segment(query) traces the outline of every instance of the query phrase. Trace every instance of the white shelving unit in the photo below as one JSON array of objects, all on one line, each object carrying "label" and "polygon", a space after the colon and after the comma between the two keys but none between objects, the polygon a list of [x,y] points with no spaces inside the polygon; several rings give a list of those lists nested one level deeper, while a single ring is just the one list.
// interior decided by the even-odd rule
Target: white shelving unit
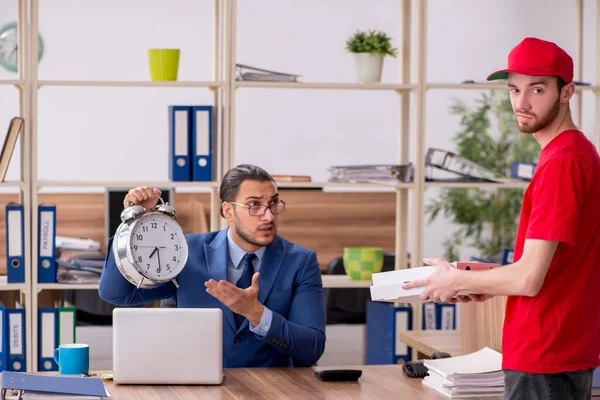
[{"label": "white shelving unit", "polygon": [[[33,307],[31,301],[31,240],[32,235],[31,214],[32,207],[31,202],[31,154],[30,150],[31,142],[31,126],[27,122],[32,120],[31,107],[28,95],[31,91],[31,85],[30,76],[31,68],[26,47],[18,47],[18,59],[22,60],[18,73],[18,79],[12,80],[0,80],[0,86],[14,86],[19,93],[19,116],[25,120],[24,129],[20,137],[20,177],[18,181],[8,181],[0,182],[0,187],[16,189],[19,197],[19,201],[24,207],[24,257],[25,283],[7,283],[7,276],[0,277],[0,291],[4,292],[11,291],[18,291],[21,305],[25,306],[25,315],[26,327],[30,327],[29,322],[32,318]],[[21,22],[27,20],[27,6],[24,1],[19,1],[18,10],[18,43],[27,43],[29,34],[26,28],[27,24]],[[22,347],[25,350],[28,364],[32,350],[32,329],[25,329],[25,342]],[[15,304],[4,304],[10,308]]]},{"label": "white shelving unit", "polygon": [[[24,67],[17,80],[0,80],[0,85],[14,85],[21,93],[21,114],[27,121],[25,138],[21,146],[22,177],[20,182],[3,182],[0,186],[11,186],[19,189],[25,209],[26,259],[27,271],[25,285],[7,285],[0,282],[0,290],[20,290],[24,294],[27,307],[27,338],[28,370],[37,370],[37,320],[38,295],[41,291],[69,289],[98,290],[96,285],[37,284],[37,245],[36,241],[38,228],[37,213],[39,191],[48,188],[116,187],[130,188],[143,183],[159,187],[197,188],[211,193],[211,229],[217,229],[223,225],[218,215],[218,194],[219,182],[162,182],[38,180],[37,110],[38,104],[38,92],[46,87],[57,87],[192,88],[205,89],[213,92],[216,115],[217,177],[236,164],[234,159],[236,96],[238,90],[284,89],[345,91],[349,90],[392,91],[399,95],[400,126],[397,163],[414,162],[414,183],[392,185],[333,183],[329,182],[283,183],[279,187],[338,189],[347,191],[388,190],[395,192],[396,210],[396,232],[395,237],[396,269],[408,266],[406,254],[409,249],[413,260],[420,260],[423,256],[424,228],[424,192],[430,188],[526,188],[526,182],[497,183],[467,183],[425,182],[424,169],[426,146],[426,95],[432,90],[506,90],[506,85],[495,83],[429,83],[426,76],[427,16],[427,0],[398,0],[401,5],[400,28],[398,36],[400,61],[399,82],[370,84],[313,82],[284,83],[278,82],[237,82],[235,77],[238,0],[214,0],[213,31],[213,81],[150,82],[146,81],[38,80],[37,50],[39,0],[19,0],[19,44],[19,60],[24,60]],[[576,100],[572,108],[577,122],[581,122],[581,93],[588,90],[596,95],[596,123],[594,137],[596,145],[600,147],[600,85],[600,51],[596,60],[596,86],[578,86]],[[352,281],[345,276],[323,276],[324,286],[329,288],[370,287],[370,281]],[[583,35],[579,33],[576,37],[578,50],[575,55],[576,80],[581,80],[582,48]],[[583,18],[583,0],[576,0],[578,32],[582,32]],[[596,42],[600,43],[600,25],[596,22]],[[414,325],[420,327],[420,313],[416,310]],[[598,0],[596,21],[600,21],[600,0]],[[416,65],[415,74],[411,76],[411,64],[414,60]],[[415,6],[415,25],[410,19]],[[416,46],[412,47],[413,24]],[[417,155],[414,160],[410,160],[409,153]],[[410,195],[411,213],[407,212]]]}]

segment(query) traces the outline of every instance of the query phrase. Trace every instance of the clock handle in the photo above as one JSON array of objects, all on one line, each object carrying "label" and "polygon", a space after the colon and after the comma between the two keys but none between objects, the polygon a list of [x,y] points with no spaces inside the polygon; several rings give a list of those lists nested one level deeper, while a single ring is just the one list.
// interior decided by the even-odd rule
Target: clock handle
[{"label": "clock handle", "polygon": [[173,279],[172,280],[172,281],[176,287],[177,288],[179,288],[179,286],[175,278]]}]

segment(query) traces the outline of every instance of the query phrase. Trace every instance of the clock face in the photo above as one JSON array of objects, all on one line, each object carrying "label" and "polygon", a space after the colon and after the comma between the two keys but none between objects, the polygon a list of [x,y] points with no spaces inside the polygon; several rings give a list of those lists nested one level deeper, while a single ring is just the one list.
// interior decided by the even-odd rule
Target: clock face
[{"label": "clock face", "polygon": [[188,250],[186,238],[181,228],[171,217],[158,213],[151,213],[145,215],[133,224],[131,228],[129,244],[129,251],[131,255],[131,259],[139,272],[148,279],[159,281],[167,281],[175,278],[182,270],[187,260]]},{"label": "clock face", "polygon": [[[0,65],[11,71],[18,72],[18,31],[16,22],[12,22],[0,27]],[[43,43],[40,35],[38,38],[38,61],[41,57],[43,52]]]}]

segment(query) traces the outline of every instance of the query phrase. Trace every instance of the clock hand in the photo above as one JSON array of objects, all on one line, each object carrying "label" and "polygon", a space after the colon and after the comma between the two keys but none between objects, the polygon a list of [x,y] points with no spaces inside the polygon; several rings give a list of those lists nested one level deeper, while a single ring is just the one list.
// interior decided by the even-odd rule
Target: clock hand
[{"label": "clock hand", "polygon": [[[151,254],[150,253],[149,258],[151,258],[154,254],[154,253],[158,251],[158,247],[155,247]],[[146,247],[152,247],[150,246],[143,246]]]},{"label": "clock hand", "polygon": [[160,273],[161,271],[160,258],[160,254],[158,250],[158,246],[156,249],[156,250],[158,254],[157,253],[158,262],[158,266],[157,273]]},{"label": "clock hand", "polygon": [[143,248],[166,248],[166,246],[151,246],[137,245],[138,247]]}]

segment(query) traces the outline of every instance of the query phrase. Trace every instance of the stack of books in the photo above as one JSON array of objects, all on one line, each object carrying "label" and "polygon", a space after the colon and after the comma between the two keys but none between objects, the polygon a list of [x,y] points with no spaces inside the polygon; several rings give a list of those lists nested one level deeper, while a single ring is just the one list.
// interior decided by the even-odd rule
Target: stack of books
[{"label": "stack of books", "polygon": [[[426,180],[431,181],[445,181],[468,182],[472,181],[495,182],[505,183],[510,181],[510,179],[484,167],[483,165],[476,163],[457,154],[444,150],[433,148],[429,148],[425,157],[426,165]],[[438,177],[436,176],[436,171],[446,172],[450,176]]]},{"label": "stack of books", "polygon": [[249,81],[294,82],[298,82],[299,75],[280,72],[250,66],[241,64],[236,64],[236,81]]},{"label": "stack of books", "polygon": [[425,361],[424,365],[428,370],[428,375],[423,380],[423,384],[451,398],[460,397],[487,397],[502,396],[504,389],[504,374],[501,367],[502,359],[502,354],[489,348],[485,347],[479,351],[462,356]]},{"label": "stack of books", "polygon": [[329,167],[329,182],[373,183],[383,183],[396,184],[400,182],[408,183],[413,181],[413,165],[409,163],[405,165],[385,164],[345,165]]}]

